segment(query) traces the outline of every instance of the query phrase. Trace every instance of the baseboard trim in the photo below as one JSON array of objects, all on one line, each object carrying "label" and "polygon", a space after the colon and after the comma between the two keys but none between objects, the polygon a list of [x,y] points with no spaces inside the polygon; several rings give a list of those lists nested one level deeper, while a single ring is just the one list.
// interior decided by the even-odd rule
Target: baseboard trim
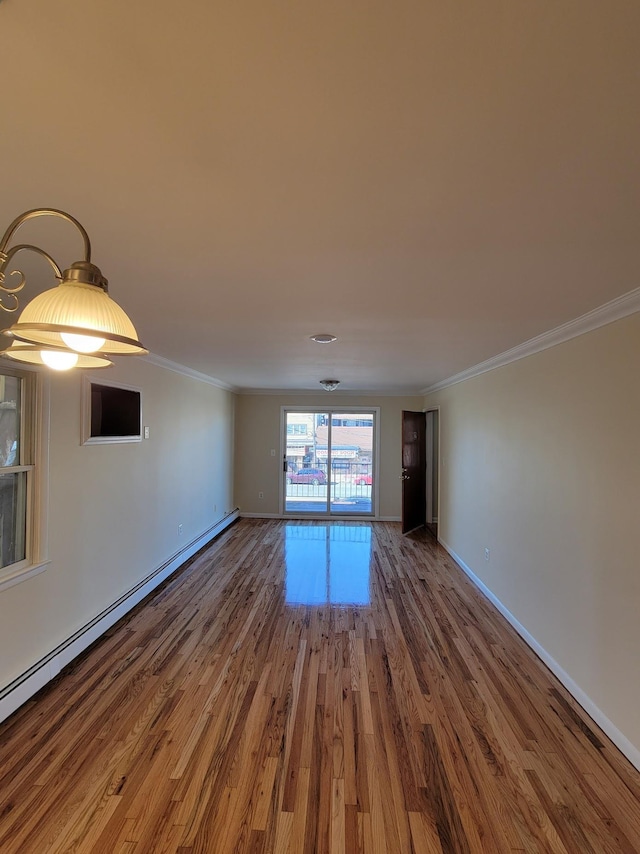
[{"label": "baseboard trim", "polygon": [[241,518],[258,519],[282,519],[287,518],[282,515],[277,513],[257,513],[241,511],[240,516]]},{"label": "baseboard trim", "polygon": [[190,542],[118,599],[70,636],[53,650],[34,664],[0,691],[0,722],[6,719],[51,680],[67,665],[173,573],[186,561],[231,525],[239,516],[240,511],[236,508]]},{"label": "baseboard trim", "polygon": [[305,519],[316,521],[342,521],[343,519],[358,521],[389,522],[400,522],[402,517],[396,516],[379,516],[375,517],[369,516],[345,516],[330,516],[307,514],[301,515],[289,514],[257,513],[241,511],[240,518],[257,519],[275,519],[284,520],[288,519],[297,521]]},{"label": "baseboard trim", "polygon": [[608,718],[592,700],[515,617],[445,541],[441,539],[440,543],[456,563],[476,586],[492,603],[507,620],[527,644],[553,673],[585,711],[632,764],[640,771],[640,751]]}]

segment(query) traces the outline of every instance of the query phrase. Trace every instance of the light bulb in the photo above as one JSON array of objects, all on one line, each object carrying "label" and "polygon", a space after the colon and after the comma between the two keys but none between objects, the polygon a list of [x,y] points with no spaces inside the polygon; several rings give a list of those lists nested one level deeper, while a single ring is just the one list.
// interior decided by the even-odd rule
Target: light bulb
[{"label": "light bulb", "polygon": [[105,338],[87,335],[67,333],[62,332],[60,337],[68,347],[78,352],[85,353],[91,353],[100,349],[105,344]]},{"label": "light bulb", "polygon": [[61,371],[69,370],[75,366],[78,360],[78,353],[46,350],[41,350],[40,353],[43,363],[54,370]]}]

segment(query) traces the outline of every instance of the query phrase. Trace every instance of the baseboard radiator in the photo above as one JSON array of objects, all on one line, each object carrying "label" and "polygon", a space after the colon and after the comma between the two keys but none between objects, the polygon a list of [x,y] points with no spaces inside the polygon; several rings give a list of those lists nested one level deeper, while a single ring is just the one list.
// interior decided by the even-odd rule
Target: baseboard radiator
[{"label": "baseboard radiator", "polygon": [[219,535],[239,517],[239,509],[236,508],[194,539],[96,616],[34,664],[0,691],[0,722],[8,717],[50,681],[66,666],[195,554]]}]

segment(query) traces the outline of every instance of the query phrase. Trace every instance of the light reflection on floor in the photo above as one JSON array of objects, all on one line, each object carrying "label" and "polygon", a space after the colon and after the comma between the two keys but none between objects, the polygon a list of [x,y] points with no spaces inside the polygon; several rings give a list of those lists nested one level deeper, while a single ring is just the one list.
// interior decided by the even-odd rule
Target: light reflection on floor
[{"label": "light reflection on floor", "polygon": [[285,600],[287,604],[298,605],[366,606],[370,604],[371,529],[365,525],[301,525],[291,524],[285,526]]}]

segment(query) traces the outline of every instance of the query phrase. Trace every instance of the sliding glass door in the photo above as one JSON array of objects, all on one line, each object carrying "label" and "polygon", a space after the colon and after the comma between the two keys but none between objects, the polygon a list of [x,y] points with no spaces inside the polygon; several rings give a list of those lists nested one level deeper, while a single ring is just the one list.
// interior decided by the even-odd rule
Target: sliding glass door
[{"label": "sliding glass door", "polygon": [[299,515],[374,515],[375,491],[376,420],[377,411],[333,410],[317,410],[297,411],[283,409],[284,434],[283,445],[284,512]]}]

